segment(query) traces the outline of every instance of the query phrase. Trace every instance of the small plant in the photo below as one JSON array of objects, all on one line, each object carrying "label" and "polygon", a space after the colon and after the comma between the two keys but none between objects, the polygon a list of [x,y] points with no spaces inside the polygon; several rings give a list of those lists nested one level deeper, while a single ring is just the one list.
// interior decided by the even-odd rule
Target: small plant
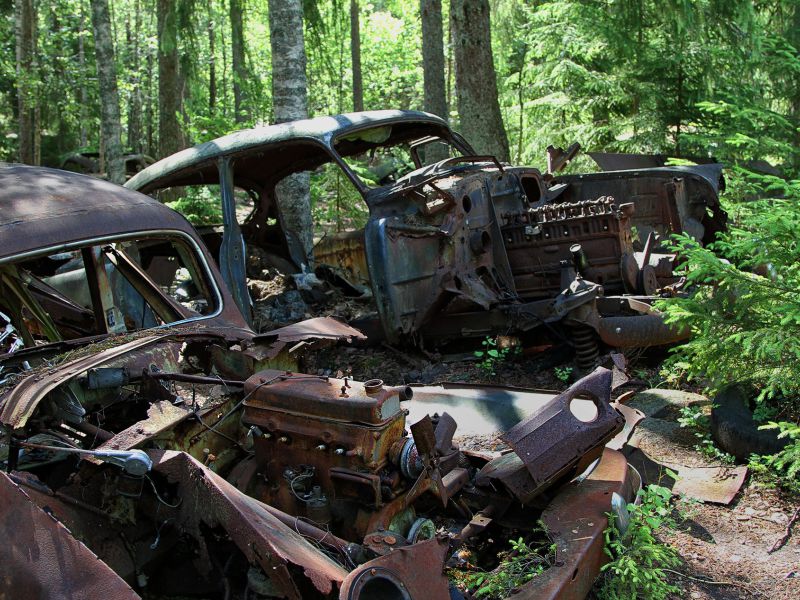
[{"label": "small plant", "polygon": [[709,415],[705,413],[701,406],[685,406],[680,409],[680,415],[677,420],[681,427],[691,430],[699,442],[694,447],[696,451],[710,459],[719,461],[726,464],[734,464],[735,458],[729,454],[719,449],[714,442],[711,436],[710,421]]},{"label": "small plant", "polygon": [[554,373],[557,379],[558,379],[564,383],[568,382],[574,370],[573,367],[554,367]]},{"label": "small plant", "polygon": [[480,360],[477,366],[490,375],[495,375],[498,365],[514,355],[519,354],[519,349],[511,346],[501,346],[498,338],[486,337],[481,343],[485,349],[475,351],[474,356]]},{"label": "small plant", "polygon": [[796,494],[800,494],[800,441],[800,425],[784,422],[771,422],[760,429],[780,429],[779,438],[790,438],[790,443],[782,451],[776,454],[766,456],[752,455],[748,465],[753,473],[769,485],[780,487]]},{"label": "small plant", "polygon": [[605,551],[611,560],[603,568],[603,575],[597,593],[602,600],[635,600],[642,598],[661,600],[672,594],[679,594],[679,589],[666,581],[666,570],[680,565],[680,558],[677,551],[657,538],[657,531],[676,527],[677,523],[671,503],[671,491],[664,487],[652,484],[639,492],[640,504],[631,503],[627,506],[630,518],[626,532],[620,532],[613,513],[609,513],[609,526],[605,532]]},{"label": "small plant", "polygon": [[551,545],[540,549],[533,548],[521,537],[516,540],[510,540],[511,550],[503,555],[499,565],[491,572],[481,571],[469,573],[462,577],[460,572],[451,574],[457,584],[464,589],[471,590],[474,597],[490,599],[507,597],[517,588],[528,582],[552,565],[552,557],[555,552],[555,546]]}]

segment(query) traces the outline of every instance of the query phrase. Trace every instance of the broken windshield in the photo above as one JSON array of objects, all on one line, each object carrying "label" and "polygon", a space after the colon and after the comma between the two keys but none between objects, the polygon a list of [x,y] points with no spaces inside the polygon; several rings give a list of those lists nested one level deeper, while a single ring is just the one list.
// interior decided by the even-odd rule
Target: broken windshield
[{"label": "broken windshield", "polygon": [[447,140],[435,135],[420,135],[418,131],[411,135],[394,131],[395,126],[386,125],[361,130],[336,138],[333,145],[346,164],[358,177],[364,186],[371,189],[388,185],[416,170],[449,158],[461,156],[462,152]]}]

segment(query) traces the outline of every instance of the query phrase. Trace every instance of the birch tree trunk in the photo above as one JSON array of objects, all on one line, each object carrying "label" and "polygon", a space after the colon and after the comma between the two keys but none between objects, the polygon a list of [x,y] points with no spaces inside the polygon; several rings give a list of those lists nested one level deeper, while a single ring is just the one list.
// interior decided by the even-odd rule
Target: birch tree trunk
[{"label": "birch tree trunk", "polygon": [[509,145],[499,106],[496,79],[491,44],[489,0],[450,0],[450,14],[454,52],[456,93],[461,132],[479,154],[491,154],[504,161],[509,160]]},{"label": "birch tree trunk", "polygon": [[243,30],[243,13],[242,0],[230,0],[229,9],[231,28],[231,59],[232,63],[235,121],[241,123],[249,120],[251,108],[249,104],[246,92],[248,88],[248,70],[246,66],[245,49]]},{"label": "birch tree trunk", "polygon": [[[276,124],[308,117],[307,99],[306,58],[303,33],[302,0],[269,0],[269,20],[272,61],[272,92],[274,119]],[[310,265],[312,258],[313,234],[308,173],[301,173],[282,180],[276,187],[276,199],[292,259],[299,266],[303,264]]]},{"label": "birch tree trunk", "polygon": [[361,49],[359,13],[359,7],[358,0],[351,0],[350,4],[351,38],[352,89],[353,97],[353,111],[364,111],[362,68],[361,67]]},{"label": "birch tree trunk", "polygon": [[179,30],[178,32],[177,0],[157,0],[158,62],[159,126],[159,154],[162,158],[170,155],[184,148],[185,141],[179,117],[182,112],[183,97],[178,50]]},{"label": "birch tree trunk", "polygon": [[17,96],[18,118],[18,140],[19,162],[26,164],[35,164],[35,89],[36,74],[34,73],[35,27],[36,14],[33,0],[14,0],[15,20]]},{"label": "birch tree trunk", "polygon": [[115,183],[122,184],[125,180],[124,163],[122,153],[119,97],[109,9],[107,0],[91,0],[92,19],[95,41],[95,51],[101,103],[101,133],[104,143],[104,158],[109,180]]}]

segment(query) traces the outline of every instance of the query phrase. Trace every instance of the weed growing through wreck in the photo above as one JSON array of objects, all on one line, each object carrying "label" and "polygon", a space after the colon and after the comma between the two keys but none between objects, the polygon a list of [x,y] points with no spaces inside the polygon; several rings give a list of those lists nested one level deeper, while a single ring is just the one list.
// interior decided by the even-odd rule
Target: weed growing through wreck
[{"label": "weed growing through wreck", "polygon": [[516,540],[509,540],[512,550],[500,555],[501,560],[498,566],[492,571],[477,571],[468,573],[458,570],[451,570],[450,577],[458,587],[466,591],[470,591],[473,597],[488,599],[495,599],[506,598],[516,589],[534,578],[552,565],[552,558],[556,552],[553,544],[536,548],[528,543],[521,537]]},{"label": "weed growing through wreck", "polygon": [[626,531],[621,532],[613,514],[609,512],[609,526],[605,532],[606,552],[611,561],[603,567],[603,575],[596,591],[601,600],[635,600],[639,598],[661,600],[672,594],[679,594],[679,589],[666,581],[666,569],[676,568],[681,562],[677,551],[657,538],[656,531],[677,527],[677,522],[671,504],[671,491],[664,487],[652,484],[639,492],[640,504],[628,503],[630,521]]},{"label": "weed growing through wreck", "polygon": [[520,352],[518,348],[508,346],[504,347],[499,346],[498,338],[486,337],[481,343],[485,350],[478,350],[474,352],[474,356],[479,359],[478,366],[482,370],[489,375],[496,375],[496,370],[501,363]]},{"label": "weed growing through wreck", "polygon": [[567,383],[572,375],[574,370],[573,367],[554,367],[554,374],[557,379],[564,383]]}]

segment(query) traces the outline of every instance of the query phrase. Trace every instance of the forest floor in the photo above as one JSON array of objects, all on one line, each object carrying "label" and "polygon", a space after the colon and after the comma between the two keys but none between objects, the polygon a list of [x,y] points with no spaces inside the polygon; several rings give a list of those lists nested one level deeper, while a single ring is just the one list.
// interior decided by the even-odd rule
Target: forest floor
[{"label": "forest floor", "polygon": [[[684,563],[669,574],[671,582],[679,588],[683,598],[725,600],[759,598],[794,600],[800,598],[800,522],[782,548],[770,554],[770,547],[785,534],[788,521],[800,504],[800,498],[790,498],[747,475],[743,486],[728,505],[678,500],[684,519],[677,529],[663,532],[661,538],[679,551]],[[481,346],[447,354],[402,350],[383,345],[375,347],[332,347],[306,355],[304,367],[307,372],[335,376],[345,374],[357,380],[382,379],[388,386],[414,383],[461,382],[479,384],[498,384],[558,392],[565,389],[578,377],[572,369],[569,349],[556,347],[544,352],[520,352],[487,366],[473,355]],[[634,358],[629,365],[633,380],[615,392],[615,396],[632,389],[637,392],[626,403],[647,414],[630,442],[646,455],[646,464],[637,465],[635,453],[628,459],[639,468],[645,482],[667,485],[664,466],[680,471],[680,467],[709,468],[721,466],[696,448],[698,440],[692,432],[679,426],[677,420],[682,406],[693,405],[709,408],[710,402],[694,390],[662,390],[659,371],[661,355]],[[363,302],[337,297],[318,306],[303,304],[298,295],[282,301],[284,282],[273,280],[262,289],[264,301],[256,303],[256,313],[265,327],[283,320],[325,315],[349,319],[369,309]],[[457,438],[462,447],[502,449],[502,443],[493,435]]]}]

